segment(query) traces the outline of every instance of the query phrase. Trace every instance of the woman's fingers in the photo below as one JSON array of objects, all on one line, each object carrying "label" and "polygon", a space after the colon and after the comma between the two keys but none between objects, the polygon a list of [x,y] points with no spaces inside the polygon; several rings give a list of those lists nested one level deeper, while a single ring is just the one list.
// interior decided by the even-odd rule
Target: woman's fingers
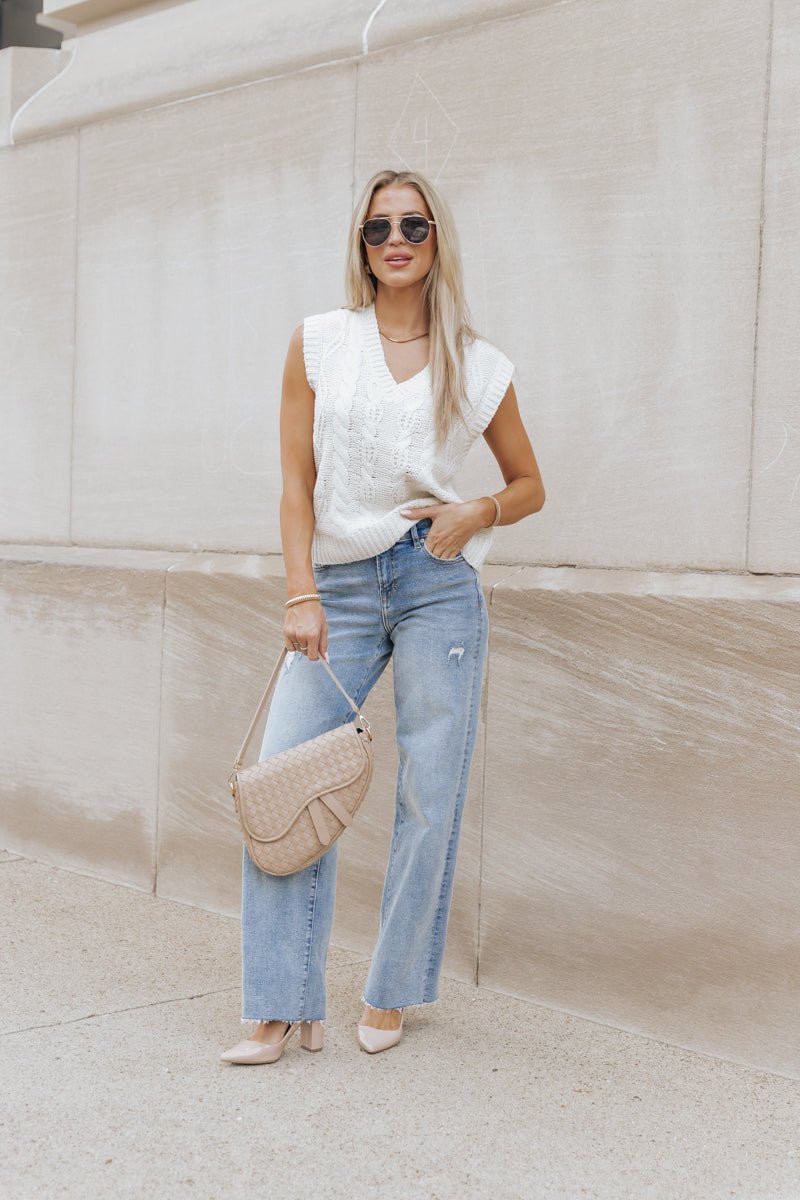
[{"label": "woman's fingers", "polygon": [[308,637],[307,648],[305,652],[311,661],[316,661],[319,656],[318,648],[319,642],[319,631],[318,631]]},{"label": "woman's fingers", "polygon": [[327,651],[328,629],[327,622],[323,616],[321,624],[315,632],[313,642],[309,640],[309,658],[315,660],[319,657],[325,657],[327,660]]},{"label": "woman's fingers", "polygon": [[304,652],[309,643],[309,634],[305,631],[292,628],[284,630],[284,639],[287,649],[292,650],[300,650]]},{"label": "woman's fingers", "polygon": [[304,653],[312,660],[316,660],[320,655],[320,649],[323,637],[327,640],[327,626],[324,620],[321,624],[303,628],[299,628],[293,623],[284,629],[284,642],[287,649]]}]

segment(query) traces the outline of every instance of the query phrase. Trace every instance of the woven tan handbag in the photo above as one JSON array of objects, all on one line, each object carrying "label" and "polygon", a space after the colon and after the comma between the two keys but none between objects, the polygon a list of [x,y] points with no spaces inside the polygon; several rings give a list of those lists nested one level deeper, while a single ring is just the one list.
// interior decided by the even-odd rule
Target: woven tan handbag
[{"label": "woven tan handbag", "polygon": [[284,647],[267,685],[233,767],[229,782],[247,850],[253,862],[270,875],[287,875],[300,870],[317,860],[349,826],[368,789],[373,769],[372,733],[369,726],[325,659],[319,659],[356,714],[356,719],[246,768],[241,767],[255,727],[266,706],[288,650]]}]

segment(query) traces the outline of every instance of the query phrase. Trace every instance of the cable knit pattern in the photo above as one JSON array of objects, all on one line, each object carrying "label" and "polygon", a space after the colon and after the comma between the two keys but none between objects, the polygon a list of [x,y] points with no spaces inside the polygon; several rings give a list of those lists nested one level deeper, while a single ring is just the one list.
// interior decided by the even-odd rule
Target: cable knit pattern
[{"label": "cable knit pattern", "polygon": [[[315,395],[313,446],[317,475],[314,493],[315,527],[312,544],[312,563],[323,564],[354,561],[386,551],[415,521],[400,515],[400,508],[461,501],[451,484],[469,449],[490,422],[511,381],[515,367],[497,347],[480,338],[465,349],[467,404],[465,410],[467,429],[457,420],[443,448],[436,446],[430,366],[397,385],[386,362],[373,305],[354,311],[341,308],[307,317],[303,323],[303,349],[307,379]],[[494,531],[492,527],[479,530],[463,547],[464,558],[478,571],[488,554]]]}]

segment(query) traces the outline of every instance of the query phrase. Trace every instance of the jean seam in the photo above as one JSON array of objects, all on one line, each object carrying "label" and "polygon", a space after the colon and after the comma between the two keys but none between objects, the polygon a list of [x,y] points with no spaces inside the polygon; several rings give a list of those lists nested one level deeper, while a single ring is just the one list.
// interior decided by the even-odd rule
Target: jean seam
[{"label": "jean seam", "polygon": [[[382,921],[394,891],[394,874],[390,869],[402,826],[405,822],[399,804],[389,851],[386,873],[386,877],[390,885],[382,902],[379,916]],[[402,792],[402,763],[398,769],[399,775],[396,792],[396,805]]]},{"label": "jean seam", "polygon": [[314,869],[309,913],[310,921],[306,945],[306,953],[305,957],[303,987],[300,1006],[300,1013],[298,1019],[304,1019],[310,970],[310,964],[313,942],[314,925],[316,912],[316,903],[318,879],[320,868],[321,858],[318,858],[314,864]]},{"label": "jean seam", "polygon": [[[375,665],[378,661],[380,657],[380,651],[377,651],[368,665],[361,680],[353,693],[353,698],[356,704],[356,707],[360,709],[361,705],[366,699],[361,693]],[[355,714],[350,710],[350,715],[354,720]],[[385,636],[381,640],[381,644],[385,640]]]},{"label": "jean seam", "polygon": [[[441,887],[437,904],[437,910],[432,929],[429,958],[423,996],[428,996],[434,969],[434,961],[443,908],[443,900],[448,881],[448,866],[452,874],[452,853],[456,835],[458,797],[466,786],[465,774],[467,759],[467,750],[465,745],[465,749],[457,792],[456,809],[447,848]],[[476,647],[473,663],[473,676],[470,694],[470,703],[467,727],[467,735],[469,736],[475,711],[475,698],[480,651],[486,626],[485,615],[482,607],[479,603],[479,636],[476,640]],[[462,804],[467,799],[465,795]]]}]

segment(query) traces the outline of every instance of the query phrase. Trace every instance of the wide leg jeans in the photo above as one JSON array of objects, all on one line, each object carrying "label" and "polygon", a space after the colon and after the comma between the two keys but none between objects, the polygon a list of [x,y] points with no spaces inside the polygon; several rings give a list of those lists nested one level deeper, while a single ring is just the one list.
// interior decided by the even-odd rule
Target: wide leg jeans
[{"label": "wide leg jeans", "polygon": [[[341,564],[313,565],[329,629],[328,655],[331,666],[360,709],[391,657],[393,669],[398,765],[394,822],[381,902],[379,931],[362,998],[376,1008],[400,1008],[437,1000],[463,808],[478,727],[480,699],[488,642],[488,613],[477,572],[460,554],[451,560],[437,557],[426,547],[430,518],[413,525],[391,548],[370,558]],[[242,1020],[324,1020],[326,1013],[325,968],[334,911],[338,842],[314,863],[290,876],[271,876],[255,865],[243,845],[242,912]],[[353,713],[323,667],[299,651],[288,654],[272,695],[259,761],[355,718]]]}]

